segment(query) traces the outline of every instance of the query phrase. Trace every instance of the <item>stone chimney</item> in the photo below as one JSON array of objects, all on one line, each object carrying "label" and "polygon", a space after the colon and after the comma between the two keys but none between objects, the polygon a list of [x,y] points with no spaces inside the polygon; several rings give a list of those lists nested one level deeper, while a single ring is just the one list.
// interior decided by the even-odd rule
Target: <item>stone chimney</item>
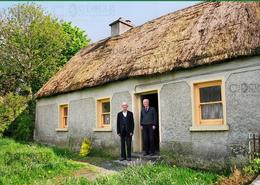
[{"label": "stone chimney", "polygon": [[119,35],[125,32],[134,27],[134,26],[130,20],[124,20],[121,16],[120,18],[108,25],[111,27],[111,36]]}]

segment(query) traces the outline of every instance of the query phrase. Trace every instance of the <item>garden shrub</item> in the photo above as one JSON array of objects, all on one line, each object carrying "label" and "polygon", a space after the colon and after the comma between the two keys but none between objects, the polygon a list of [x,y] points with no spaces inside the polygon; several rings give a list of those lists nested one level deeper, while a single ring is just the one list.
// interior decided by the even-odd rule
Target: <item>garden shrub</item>
[{"label": "garden shrub", "polygon": [[0,136],[4,135],[3,134],[8,128],[11,123],[26,109],[27,105],[28,98],[23,96],[18,95],[13,93],[8,93],[8,94],[0,99]]},{"label": "garden shrub", "polygon": [[35,112],[35,102],[34,100],[30,100],[26,102],[25,101],[26,107],[19,115],[16,116],[16,117],[9,125],[7,129],[5,130],[4,135],[4,136],[11,137],[17,140],[24,141],[32,141],[33,139],[34,122]]},{"label": "garden shrub", "polygon": [[244,167],[243,171],[247,174],[253,175],[255,174],[259,174],[260,172],[260,158],[257,158],[255,159],[251,162],[250,163],[248,166]]},{"label": "garden shrub", "polygon": [[14,121],[13,125],[15,125],[15,128],[14,126],[12,131],[10,128],[11,131],[10,136],[17,140],[28,141],[32,141],[33,139],[34,120],[33,115],[28,112],[28,110],[26,110]]},{"label": "garden shrub", "polygon": [[91,143],[90,139],[86,138],[84,138],[81,146],[80,153],[79,155],[82,157],[83,157],[87,156],[90,152],[91,148]]}]

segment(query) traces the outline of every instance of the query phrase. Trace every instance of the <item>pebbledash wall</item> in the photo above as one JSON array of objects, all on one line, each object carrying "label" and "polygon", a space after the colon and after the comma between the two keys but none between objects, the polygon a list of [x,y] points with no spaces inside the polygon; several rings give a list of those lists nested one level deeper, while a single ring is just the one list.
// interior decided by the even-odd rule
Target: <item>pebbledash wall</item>
[{"label": "pebbledash wall", "polygon": [[[136,78],[114,82],[101,86],[86,89],[56,96],[43,98],[37,100],[35,134],[35,140],[46,144],[63,146],[72,144],[77,150],[81,142],[83,137],[90,137],[95,146],[115,148],[118,152],[119,144],[119,139],[116,133],[116,115],[121,110],[120,106],[123,101],[128,102],[130,110],[134,112],[135,118],[138,118],[139,111],[136,110],[135,93],[153,90],[158,90],[159,99],[160,147],[161,152],[178,159],[183,164],[208,168],[213,165],[222,167],[227,164],[236,165],[240,165],[246,163],[248,159],[247,155],[248,149],[248,133],[260,133],[260,57],[256,56],[233,60],[229,62],[168,73],[167,74]],[[224,112],[227,126],[221,130],[192,130],[193,118],[193,82],[202,81],[215,80],[217,79],[223,80],[225,101],[224,104]],[[97,129],[96,100],[105,97],[111,97],[111,115],[112,127],[111,131],[102,131]],[[57,130],[59,123],[59,104],[69,103],[69,124],[67,132]],[[138,128],[139,120],[135,120],[136,128],[136,133]],[[134,144],[139,141],[133,141]]]}]

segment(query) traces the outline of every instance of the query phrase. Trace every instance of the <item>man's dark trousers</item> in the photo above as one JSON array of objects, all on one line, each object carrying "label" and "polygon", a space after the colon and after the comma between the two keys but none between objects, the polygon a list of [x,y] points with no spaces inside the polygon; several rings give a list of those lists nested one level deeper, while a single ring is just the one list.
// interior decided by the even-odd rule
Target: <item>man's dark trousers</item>
[{"label": "man's dark trousers", "polygon": [[125,160],[126,156],[126,150],[125,146],[127,145],[127,157],[130,158],[131,158],[131,148],[132,136],[126,134],[128,133],[125,131],[123,131],[120,136],[121,138],[121,158],[124,158]]},{"label": "man's dark trousers", "polygon": [[133,113],[129,111],[127,111],[127,113],[126,117],[124,116],[122,112],[119,112],[117,116],[117,134],[119,134],[121,139],[121,157],[125,159],[126,157],[126,149],[125,145],[127,145],[127,157],[130,158],[131,158],[131,149],[132,137],[134,130],[134,124]]},{"label": "man's dark trousers", "polygon": [[144,125],[143,127],[143,131],[144,145],[144,149],[146,153],[152,152],[150,153],[155,153],[154,135],[155,130],[151,127],[154,125]]}]

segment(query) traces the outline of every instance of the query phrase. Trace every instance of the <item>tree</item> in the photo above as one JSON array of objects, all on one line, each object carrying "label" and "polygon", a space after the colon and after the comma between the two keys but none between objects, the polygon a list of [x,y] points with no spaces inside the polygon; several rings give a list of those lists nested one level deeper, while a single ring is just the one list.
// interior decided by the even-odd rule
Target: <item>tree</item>
[{"label": "tree", "polygon": [[[33,3],[27,3],[23,4],[18,4],[0,13],[0,101],[0,133],[7,133],[8,136],[13,136],[20,139],[28,139],[32,138],[32,133],[34,118],[35,102],[32,98],[42,85],[48,81],[71,57],[83,47],[87,46],[90,41],[83,31],[79,28],[74,26],[69,22],[65,22],[57,19],[45,11],[39,6]],[[8,99],[10,103],[6,106]]]},{"label": "tree", "polygon": [[1,13],[0,14],[0,86],[1,94],[3,95],[9,92],[19,92],[27,91],[27,93],[36,93],[41,86],[51,77],[81,48],[88,44],[89,40],[82,30],[77,27],[73,27],[70,23],[63,22],[53,17],[36,4],[28,3],[24,4],[18,4]]},{"label": "tree", "polygon": [[77,27],[72,26],[72,23],[70,22],[63,22],[62,25],[64,32],[67,34],[68,38],[69,38],[67,44],[66,42],[66,47],[64,51],[63,52],[63,56],[65,56],[65,60],[67,61],[68,60],[77,52],[82,48],[86,46],[87,46],[90,41],[91,40],[87,38],[84,31]]}]

